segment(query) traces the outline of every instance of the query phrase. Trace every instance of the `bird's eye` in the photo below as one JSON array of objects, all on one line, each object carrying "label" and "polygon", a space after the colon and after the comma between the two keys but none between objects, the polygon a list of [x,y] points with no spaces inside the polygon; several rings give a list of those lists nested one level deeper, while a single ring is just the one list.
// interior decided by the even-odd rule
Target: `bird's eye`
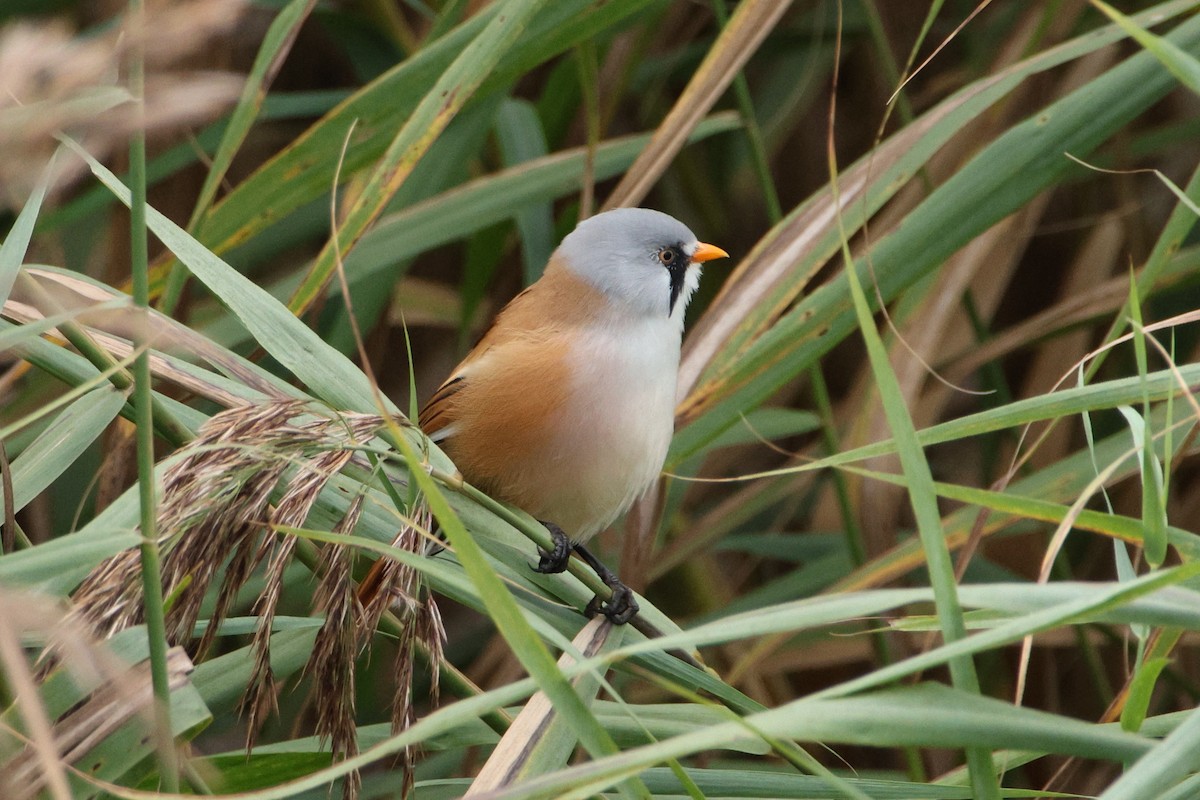
[{"label": "bird's eye", "polygon": [[677,254],[673,248],[665,248],[659,251],[658,256],[661,263],[665,266],[670,266],[676,262]]}]

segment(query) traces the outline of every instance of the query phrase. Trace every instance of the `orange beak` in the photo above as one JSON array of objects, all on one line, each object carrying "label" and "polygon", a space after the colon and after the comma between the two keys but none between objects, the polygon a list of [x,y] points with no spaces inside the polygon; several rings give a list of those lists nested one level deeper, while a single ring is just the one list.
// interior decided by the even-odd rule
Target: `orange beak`
[{"label": "orange beak", "polygon": [[729,257],[728,253],[719,247],[705,243],[700,243],[691,257],[692,263],[703,263],[711,260]]}]

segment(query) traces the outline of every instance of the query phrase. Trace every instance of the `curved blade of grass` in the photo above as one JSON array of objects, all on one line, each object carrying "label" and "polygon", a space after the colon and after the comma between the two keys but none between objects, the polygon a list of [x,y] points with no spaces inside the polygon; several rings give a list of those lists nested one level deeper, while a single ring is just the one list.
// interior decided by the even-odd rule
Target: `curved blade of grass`
[{"label": "curved blade of grass", "polygon": [[1149,753],[1142,757],[1100,796],[1099,800],[1139,800],[1143,798],[1160,797],[1170,788],[1197,768],[1197,753],[1200,749],[1200,711],[1192,711],[1180,725]]},{"label": "curved blade of grass", "polygon": [[[814,273],[836,252],[839,243],[828,186],[796,208],[757,243],[735,270],[687,338],[680,374],[680,393],[689,393],[709,367],[714,380],[722,369],[733,363],[748,343],[775,322],[792,304]],[[965,87],[905,127],[843,172],[840,189],[847,208],[854,210],[846,225],[854,231],[913,177],[945,142],[1029,77],[1079,58],[1126,35],[1114,24],[1040,53],[999,73]],[[1157,21],[1187,13],[1193,7],[1189,1],[1162,4],[1134,18],[1144,21]],[[689,405],[712,402],[700,395],[689,399]]]},{"label": "curved blade of grass", "polygon": [[[224,713],[234,710],[252,675],[256,655],[252,647],[246,646],[229,653],[225,653],[198,664],[192,676],[192,683],[214,713]],[[316,634],[316,628],[284,631],[272,635],[269,650],[272,668],[276,675],[283,677],[292,675],[299,671],[308,661]]]},{"label": "curved blade of grass", "polygon": [[132,529],[94,528],[85,533],[68,534],[38,545],[0,557],[0,582],[10,586],[26,586],[54,596],[64,596],[73,589],[84,576],[103,560],[123,550],[135,547],[140,541],[140,535]]},{"label": "curved blade of grass", "polygon": [[[1091,614],[1131,603],[1166,586],[1193,579],[1200,575],[1200,563],[1164,570],[1131,583],[1087,586],[1076,599],[1061,602],[951,645],[945,645],[872,674],[850,681],[766,714],[776,714],[780,725],[803,719],[802,703],[847,695],[886,684],[910,674],[938,666],[954,655],[982,652],[1019,641],[1024,636],[1076,620],[1087,620]],[[889,590],[801,601],[676,634],[663,641],[628,644],[603,658],[606,662],[666,646],[694,646],[711,642],[734,641],[750,636],[881,613],[885,609],[910,602],[929,601],[927,590]],[[327,786],[329,781],[392,755],[406,746],[470,722],[486,711],[518,701],[537,688],[533,680],[527,678],[435,711],[400,733],[354,757],[290,783],[249,793],[244,800],[281,800],[305,789]],[[566,781],[638,770],[676,754],[694,753],[742,735],[746,729],[736,722],[704,729],[703,731],[674,739],[571,769]],[[1106,748],[1114,729],[1119,737],[1117,747],[1146,752],[1153,744],[1146,738],[1120,732],[1115,726],[1091,726],[1067,719],[1071,737],[1090,736],[1083,728],[1095,729],[1092,747]],[[564,670],[568,677],[597,669],[596,659],[588,659]],[[749,719],[763,730],[780,734],[775,723],[760,726],[757,714]],[[118,796],[149,800],[148,795],[122,791]],[[564,775],[559,773],[540,779],[542,787]],[[1018,596],[1010,588],[1002,596]],[[1030,592],[1051,588],[1030,586]]]},{"label": "curved blade of grass", "polygon": [[[147,222],[153,232],[242,322],[261,346],[307,385],[312,392],[336,408],[368,412],[375,411],[374,397],[368,380],[352,362],[330,346],[268,293],[213,254],[185,231],[152,207],[147,207]],[[94,174],[124,203],[129,203],[129,191],[109,170],[72,142],[67,142],[88,164]],[[392,407],[389,412],[399,413]]]},{"label": "curved blade of grass", "polygon": [[52,159],[32,193],[21,210],[0,247],[0,307],[7,301],[31,240],[35,224],[53,172],[54,160]]},{"label": "curved blade of grass", "polygon": [[1135,446],[1139,452],[1139,472],[1142,490],[1142,519],[1143,531],[1142,544],[1148,564],[1152,567],[1160,567],[1166,557],[1168,541],[1165,508],[1163,502],[1162,469],[1155,453],[1153,434],[1147,431],[1148,420],[1128,406],[1119,406],[1118,410],[1126,420]]},{"label": "curved blade of grass", "polygon": [[[229,118],[186,227],[194,231],[201,218],[208,210],[237,152],[253,124],[265,100],[268,88],[282,64],[302,26],[316,4],[316,0],[292,0],[275,17],[264,36],[238,102]],[[172,314],[178,301],[186,274],[179,265],[174,265],[161,302],[162,311],[168,315]]]},{"label": "curved blade of grass", "polygon": [[1120,716],[1120,723],[1123,730],[1134,732],[1138,731],[1145,720],[1147,711],[1159,676],[1164,668],[1170,664],[1170,659],[1165,657],[1147,658],[1136,671],[1129,685],[1129,692]]},{"label": "curved blade of grass", "polygon": [[602,210],[638,204],[646,195],[682,147],[691,131],[712,107],[790,6],[791,0],[743,0],[736,9],[666,117],[658,127],[651,141],[607,199]]},{"label": "curved blade of grass", "polygon": [[[226,122],[218,121],[201,130],[189,141],[164,150],[147,162],[147,179],[150,186],[164,180],[217,151]],[[326,113],[349,93],[342,89],[329,90],[303,91],[266,97],[260,111],[259,120],[289,120],[314,118]],[[92,186],[46,212],[42,217],[38,232],[48,232],[92,217],[115,203],[115,199],[103,186]],[[157,290],[162,278],[157,272],[152,277],[152,290]]]},{"label": "curved blade of grass", "polygon": [[[877,330],[869,304],[858,277],[858,267],[851,255],[846,233],[843,228],[843,262],[859,328],[865,342],[871,368],[889,426],[892,430],[902,468],[908,480],[908,497],[915,516],[933,590],[943,641],[952,643],[966,637],[966,631],[958,598],[955,571],[944,536],[931,472],[886,348]],[[972,786],[981,798],[999,798],[999,788],[990,749],[968,746],[966,753]],[[955,687],[969,694],[979,694],[980,688],[973,661],[965,656],[949,663],[951,679]],[[831,119],[828,158],[841,225],[840,198],[837,193],[837,167]]]},{"label": "curved blade of grass", "polygon": [[[1076,166],[1062,152],[1088,153],[1174,86],[1174,79],[1149,54],[1139,53],[1004,133],[932,193],[894,231],[875,242],[871,252],[879,292],[885,303],[934,269],[969,240],[1014,211]],[[693,452],[751,408],[755,407],[848,335],[856,326],[846,275],[840,275],[804,298],[765,334],[722,363],[723,371],[695,390],[694,403],[705,411],[700,418],[687,419],[675,437],[668,465]],[[1200,19],[1192,18],[1181,24],[1167,37],[1183,48],[1200,46]]]},{"label": "curved blade of grass", "polygon": [[[1111,473],[1110,480],[1114,482],[1134,474],[1137,468],[1136,453],[1130,449],[1124,432],[1110,436],[1095,446],[1095,463],[1088,448],[1076,452],[1009,486],[1005,494],[1062,502],[1072,502],[1089,487],[1098,473],[1094,464],[1106,465],[1103,471]],[[912,542],[905,542],[847,579],[836,584],[835,589],[843,591],[862,585],[873,585],[878,581],[904,574],[920,563],[921,554]],[[976,510],[964,509],[950,514],[945,523],[947,542],[956,547],[961,545],[978,522]],[[1152,417],[1156,426],[1192,426],[1190,411],[1173,410],[1168,418],[1163,407],[1154,410]],[[1172,531],[1168,533],[1171,543],[1183,553],[1196,553],[1195,537]],[[982,530],[985,535],[1012,522],[1008,517],[993,519],[989,517]],[[979,499],[981,507],[989,507],[988,499]],[[1037,513],[1029,508],[1023,508],[1021,513]],[[1180,445],[1172,442],[1177,452]],[[1140,540],[1140,530],[1135,535]]]},{"label": "curved blade of grass", "polygon": [[[1071,510],[1069,506],[1038,497],[1024,495],[1012,490],[1002,492],[936,481],[934,487],[939,497],[997,512],[1013,519],[1034,520],[1057,524],[1066,519]],[[1073,528],[1097,533],[1134,544],[1142,544],[1145,531],[1144,523],[1140,519],[1083,508],[1073,520]],[[1167,527],[1164,532],[1166,540],[1190,558],[1200,557],[1200,536],[1181,528]],[[904,477],[855,467],[842,467],[854,474],[907,488],[907,481]],[[946,538],[949,543],[956,545],[960,543],[956,530]],[[896,556],[902,549],[912,553],[911,545],[902,545],[891,553]],[[1003,520],[993,520],[994,525],[1002,524]]]},{"label": "curved blade of grass", "polygon": [[20,510],[44,490],[72,464],[100,437],[125,404],[126,396],[110,386],[103,386],[87,393],[62,411],[44,432],[12,462],[12,475],[15,510]]},{"label": "curved blade of grass", "polygon": [[[717,797],[801,797],[813,800],[839,800],[845,796],[816,776],[788,774],[768,769],[716,767],[707,769],[689,768],[688,775],[705,794]],[[847,777],[845,781],[875,800],[911,800],[918,797],[930,800],[973,800],[969,788],[931,784],[908,783],[896,780]],[[653,795],[670,797],[682,793],[682,788],[674,774],[665,768],[650,768],[641,774]],[[1071,797],[1076,796],[1007,788],[1001,791],[1004,798]]]},{"label": "curved blade of grass", "polygon": [[482,30],[449,66],[424,96],[390,144],[361,191],[345,215],[337,234],[323,248],[311,270],[287,304],[295,313],[302,313],[314,303],[331,280],[338,263],[381,213],[432,144],[495,68],[504,53],[513,47],[521,34],[547,0],[508,0]]},{"label": "curved blade of grass", "polygon": [[[1074,387],[1013,402],[928,427],[917,432],[918,441],[925,447],[1039,422],[1056,420],[1065,416],[1104,409],[1112,409],[1143,399],[1143,386],[1150,401],[1160,401],[1179,394],[1181,390],[1177,376],[1169,369],[1147,374],[1144,380],[1136,376]],[[764,477],[833,467],[895,453],[897,447],[894,439],[888,439],[791,467],[768,471],[745,477]],[[1200,364],[1180,365],[1179,370],[1189,386],[1200,381]]]},{"label": "curved blade of grass", "polygon": [[[559,769],[568,763],[578,741],[570,725],[563,720],[546,694],[538,692],[525,705],[472,782],[468,796],[482,794],[526,781],[532,777]],[[574,648],[585,657],[592,657],[619,644],[623,631],[596,617],[584,627],[573,641]],[[585,674],[576,678],[573,684],[589,708],[601,686],[601,681],[596,674]],[[574,662],[572,655],[564,654],[559,661],[560,666],[568,666]]]},{"label": "curved blade of grass", "polygon": [[[124,707],[127,700],[120,694],[101,690],[92,699],[101,701],[91,714],[81,720],[84,730],[78,733],[88,736],[74,757],[80,773],[72,775],[73,797],[83,798],[96,796],[97,788],[83,776],[106,781],[129,780],[145,763],[154,746],[147,732],[146,720],[139,713],[149,709]],[[184,669],[190,670],[190,662],[178,647],[171,659],[169,704],[172,735],[184,740],[191,739],[211,722],[213,716],[188,679]],[[129,629],[114,649],[121,658],[131,663],[143,661],[148,657],[145,627]],[[134,672],[123,676],[126,692],[133,692],[135,702],[143,689],[142,681],[148,683],[149,674],[135,668]],[[96,743],[91,737],[105,723],[109,723],[115,714],[137,715]],[[83,714],[87,704],[77,712]]]},{"label": "curved blade of grass", "polygon": [[[1003,746],[1007,743],[1035,741],[1050,752],[1072,752],[1089,757],[1116,759],[1141,756],[1152,749],[1152,740],[1109,727],[1097,726],[984,698],[945,687],[923,686],[887,691],[851,699],[801,700],[752,716],[747,722],[768,734],[805,740],[840,741],[891,745],[911,744],[953,747],[965,744],[985,748]],[[507,800],[587,796],[582,792],[601,790],[613,777],[646,768],[667,757],[680,757],[714,748],[719,742],[737,735],[740,723],[730,722],[554,773],[492,795]]]},{"label": "curved blade of grass", "polygon": [[[365,234],[343,263],[354,295],[363,282],[433,248],[461,240],[482,229],[512,217],[514,207],[550,201],[578,190],[584,170],[585,148],[581,147],[561,151],[469,182],[380,218]],[[650,135],[636,134],[607,141],[596,150],[595,170],[598,179],[609,178],[627,168]],[[701,123],[693,132],[691,142],[738,128],[738,120],[732,113],[719,113]],[[223,318],[204,328],[208,334],[232,348],[244,341],[244,334],[237,324]],[[292,294],[302,278],[293,274],[268,288],[271,294],[279,299]],[[335,282],[328,288],[328,298],[341,297],[340,282]],[[339,338],[336,330],[331,339]]]},{"label": "curved blade of grass", "polygon": [[208,209],[237,152],[253,124],[266,98],[266,92],[290,50],[301,27],[316,4],[316,0],[292,0],[279,11],[263,38],[238,103],[230,116],[199,193],[188,226],[189,230],[194,229],[201,217]]},{"label": "curved blade of grass", "polygon": [[[441,490],[426,471],[423,462],[402,435],[392,436],[409,466],[412,475],[467,574],[483,598],[491,618],[519,660],[572,729],[585,749],[594,757],[617,752],[616,745],[591,713],[533,630],[487,560],[483,552],[451,508]],[[624,793],[639,785],[634,779]],[[646,795],[643,786],[637,794]]]},{"label": "curved blade of grass", "polygon": [[[370,272],[464,237],[511,216],[513,209],[545,202],[578,190],[584,169],[585,148],[579,147],[554,153],[474,180],[422,202],[381,218],[363,237],[356,248],[346,256],[345,266],[349,278],[361,271]],[[595,166],[597,180],[608,178],[626,169],[649,138],[649,134],[636,134],[606,141],[597,148]],[[739,123],[733,114],[718,114],[700,123],[693,132],[691,142],[737,128]]]},{"label": "curved blade of grass", "polygon": [[[345,101],[240,185],[206,215],[195,235],[217,254],[246,241],[295,209],[329,192],[347,128],[356,120],[355,136],[339,175],[345,181],[381,157],[394,135],[445,69],[503,8],[494,2]],[[557,0],[542,11],[515,46],[508,49],[479,90],[484,94],[506,85],[529,68],[612,26],[657,0],[613,0],[599,5],[590,0]]]},{"label": "curved blade of grass", "polygon": [[[548,149],[543,128],[532,102],[508,99],[500,108],[496,121],[496,135],[504,165],[508,168],[546,157]],[[538,279],[556,244],[552,204],[548,202],[519,207],[516,214],[516,225],[520,234],[524,284],[529,285]]]},{"label": "curved blade of grass", "polygon": [[[1182,190],[1172,189],[1180,198],[1160,232],[1137,280],[1139,292],[1148,295],[1172,263],[1197,221],[1197,215],[1192,208],[1195,199],[1200,198],[1200,167],[1192,173],[1188,182]],[[1115,340],[1127,326],[1131,311],[1127,303],[1115,317],[1103,339],[1106,343]],[[1087,365],[1086,377],[1090,378],[1097,372],[1106,359],[1109,351],[1103,351]]]},{"label": "curved blade of grass", "polygon": [[1092,4],[1117,24],[1132,38],[1162,63],[1180,82],[1194,93],[1200,94],[1200,61],[1169,41],[1150,32],[1128,17],[1101,0],[1091,0]]},{"label": "curved blade of grass", "polygon": [[[80,314],[76,309],[53,314],[0,331],[0,352],[22,345],[52,330],[62,323],[76,318]],[[115,298],[96,306],[93,310],[112,310],[128,307],[128,298]],[[15,310],[10,307],[0,307],[7,316]]]}]

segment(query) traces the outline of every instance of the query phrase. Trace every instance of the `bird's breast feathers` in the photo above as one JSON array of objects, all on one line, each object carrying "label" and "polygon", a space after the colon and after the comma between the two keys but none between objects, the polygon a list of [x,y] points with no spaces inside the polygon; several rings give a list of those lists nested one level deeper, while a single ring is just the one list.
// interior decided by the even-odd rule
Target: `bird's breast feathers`
[{"label": "bird's breast feathers", "polygon": [[547,324],[524,326],[521,334],[490,342],[486,339],[432,399],[420,418],[427,433],[439,440],[468,481],[542,519],[560,524],[574,539],[583,540],[614,521],[658,476],[671,439],[680,341],[678,326],[666,316],[648,320],[591,313]]}]

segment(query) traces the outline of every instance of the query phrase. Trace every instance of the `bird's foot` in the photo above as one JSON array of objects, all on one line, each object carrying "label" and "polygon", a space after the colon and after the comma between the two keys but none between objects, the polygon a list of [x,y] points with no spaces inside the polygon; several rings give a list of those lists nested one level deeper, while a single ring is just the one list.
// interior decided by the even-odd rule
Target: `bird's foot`
[{"label": "bird's foot", "polygon": [[571,542],[565,532],[558,526],[553,523],[543,522],[553,539],[553,548],[550,552],[538,547],[539,561],[537,565],[533,567],[536,572],[547,574],[561,573],[566,570],[570,559],[572,548]]},{"label": "bird's foot", "polygon": [[590,618],[602,613],[612,624],[621,625],[628,623],[639,611],[639,606],[632,591],[625,585],[613,576],[613,581],[604,581],[612,590],[611,597],[603,601],[599,595],[593,597],[586,607],[584,613]]},{"label": "bird's foot", "polygon": [[611,590],[611,596],[603,600],[598,594],[587,605],[584,612],[589,618],[602,613],[612,624],[621,625],[628,623],[640,610],[633,591],[619,580],[613,572],[583,546],[577,544],[573,548]]}]

